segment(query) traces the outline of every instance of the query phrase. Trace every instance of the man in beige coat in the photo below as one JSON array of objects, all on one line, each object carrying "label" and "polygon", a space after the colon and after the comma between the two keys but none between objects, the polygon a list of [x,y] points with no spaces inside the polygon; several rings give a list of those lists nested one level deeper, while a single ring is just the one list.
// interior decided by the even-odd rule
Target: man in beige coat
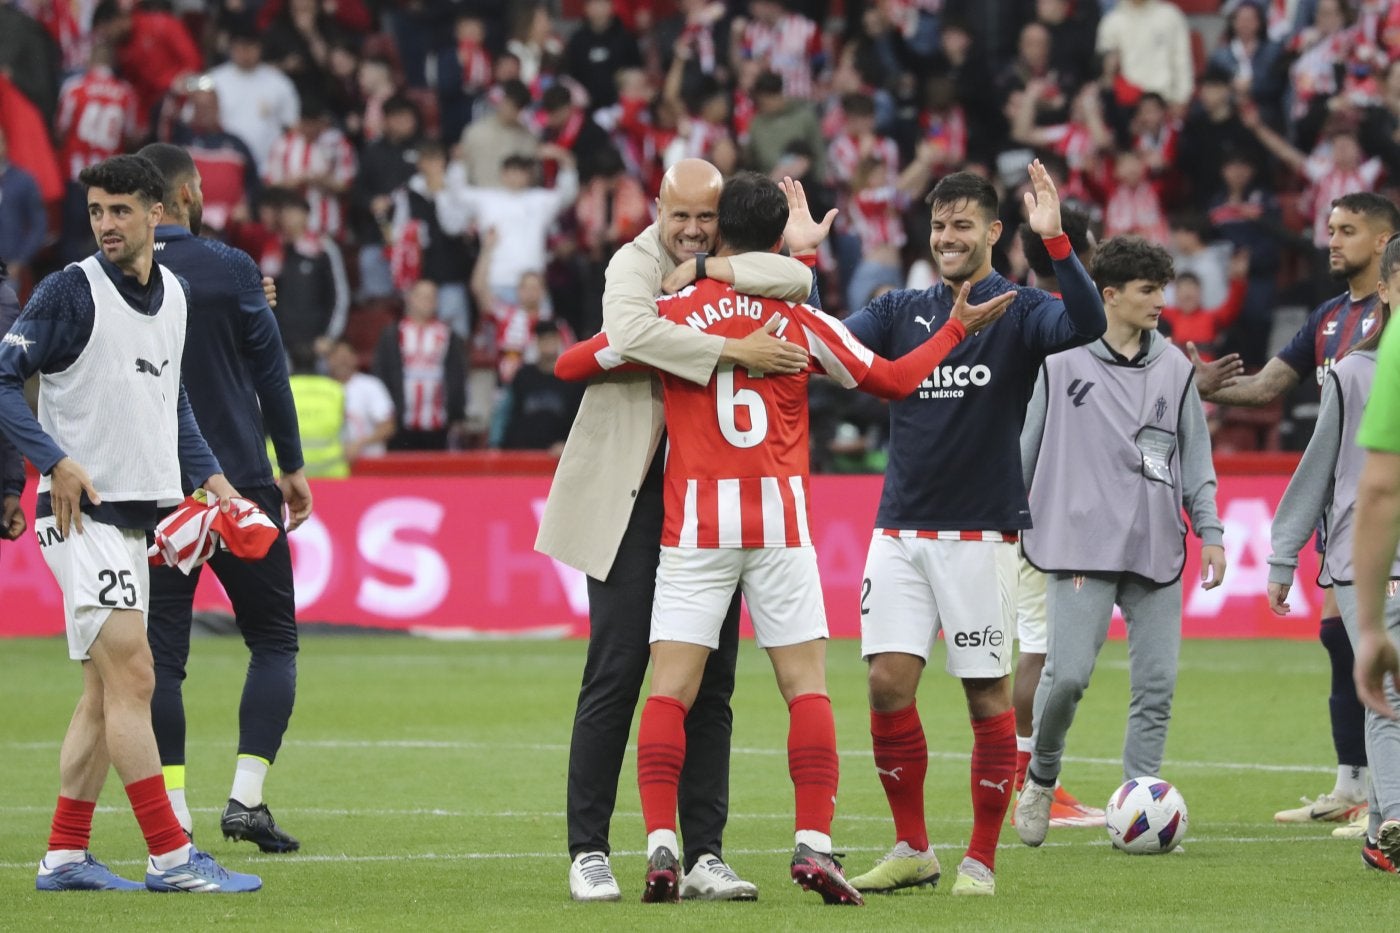
[{"label": "man in beige coat", "polygon": [[[648,660],[651,609],[662,522],[662,457],[657,456],[664,430],[661,388],[653,374],[612,375],[589,385],[556,471],[535,548],[586,573],[590,607],[590,639],[571,741],[567,809],[571,896],[576,900],[619,900],[621,893],[610,867],[608,835],[622,761]],[[738,341],[675,326],[657,317],[655,299],[668,275],[685,278],[703,253],[706,276],[731,282],[743,292],[794,301],[808,298],[812,274],[801,262],[770,253],[708,258],[715,245],[722,175],[708,162],[688,158],[667,171],[658,200],[658,221],[615,254],[607,269],[603,306],[604,329],[622,356],[704,385],[721,362],[763,372],[792,373],[807,365],[806,352],[760,330]],[[687,721],[687,758],[681,781],[679,811],[687,869],[681,895],[710,899],[755,899],[757,887],[740,879],[722,860],[722,835],[727,815],[732,693],[738,634],[737,593],[718,650],[712,655],[698,697]],[[836,212],[815,223],[797,186],[788,189],[791,214],[786,239],[794,251],[819,243]]]}]

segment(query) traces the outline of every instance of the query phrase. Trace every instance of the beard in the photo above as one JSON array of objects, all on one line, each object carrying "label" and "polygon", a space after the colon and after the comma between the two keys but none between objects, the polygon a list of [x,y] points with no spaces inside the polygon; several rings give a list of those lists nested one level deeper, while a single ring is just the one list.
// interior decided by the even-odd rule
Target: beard
[{"label": "beard", "polygon": [[1358,264],[1347,263],[1344,258],[1341,266],[1333,266],[1329,261],[1329,277],[1335,281],[1348,281],[1365,270],[1367,265],[1366,263]]},{"label": "beard", "polygon": [[202,228],[202,219],[203,207],[202,202],[191,204],[189,211],[189,228],[192,234],[197,237],[201,234]]}]

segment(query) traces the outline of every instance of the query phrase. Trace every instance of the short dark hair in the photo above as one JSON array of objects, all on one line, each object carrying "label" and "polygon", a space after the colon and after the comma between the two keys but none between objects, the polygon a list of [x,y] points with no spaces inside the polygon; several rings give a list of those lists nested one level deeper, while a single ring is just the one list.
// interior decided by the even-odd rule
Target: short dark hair
[{"label": "short dark hair", "polygon": [[1199,276],[1194,272],[1188,270],[1179,272],[1176,276],[1176,282],[1180,283],[1188,281],[1193,282],[1199,286],[1200,282]]},{"label": "short dark hair", "polygon": [[755,79],[752,89],[752,97],[767,95],[782,95],[784,91],[783,78],[776,73],[771,71],[765,71]]},{"label": "short dark hair", "polygon": [[512,79],[502,83],[500,87],[503,97],[511,102],[519,109],[523,110],[529,107],[533,99],[527,86],[521,81],[517,79]]},{"label": "short dark hair", "polygon": [[[1018,233],[1027,263],[1036,276],[1042,279],[1055,276],[1052,260],[1042,238],[1026,224],[1022,224]],[[1061,207],[1061,225],[1064,232],[1069,238],[1072,252],[1083,261],[1090,251],[1089,229],[1090,219],[1087,213],[1073,208]]]},{"label": "short dark hair", "polygon": [[383,106],[383,113],[387,115],[398,113],[411,113],[416,119],[420,118],[419,108],[411,99],[402,94],[394,94],[386,100]]},{"label": "short dark hair", "polygon": [[719,233],[726,247],[737,252],[768,251],[781,238],[788,219],[787,198],[776,183],[768,177],[752,171],[742,171],[735,174],[724,183],[718,206],[718,221]]},{"label": "short dark hair", "polygon": [[98,188],[111,194],[136,195],[146,208],[163,201],[165,193],[165,181],[157,167],[143,156],[122,154],[110,157],[81,171],[78,182],[89,188]]},{"label": "short dark hair", "polygon": [[185,148],[170,143],[150,143],[138,151],[137,155],[150,161],[164,178],[164,193],[161,200],[168,206],[174,201],[179,185],[194,175],[196,171],[195,163]]},{"label": "short dark hair", "polygon": [[1193,210],[1184,210],[1171,213],[1169,217],[1169,228],[1173,231],[1180,230],[1196,234],[1203,242],[1209,238],[1210,230],[1209,220],[1206,215],[1199,211]]},{"label": "short dark hair", "polygon": [[533,172],[535,168],[536,163],[535,159],[529,156],[518,153],[514,153],[503,159],[501,165],[501,170],[519,169],[528,172]]},{"label": "short dark hair", "polygon": [[851,93],[841,96],[841,109],[848,116],[854,116],[873,117],[876,112],[875,104],[873,98],[866,94]]},{"label": "short dark hair", "polygon": [[570,106],[573,102],[572,96],[567,88],[561,84],[555,83],[546,88],[541,96],[540,103],[542,109],[547,112],[553,113]]},{"label": "short dark hair", "polygon": [[1121,235],[1111,238],[1099,245],[1093,261],[1093,279],[1100,290],[1108,288],[1122,288],[1131,281],[1141,280],[1164,285],[1173,279],[1174,265],[1171,254],[1164,248],[1137,235]]},{"label": "short dark hair", "polygon": [[434,157],[447,159],[448,155],[447,148],[441,141],[429,139],[418,144],[417,149],[420,160],[426,157]]},{"label": "short dark hair", "polygon": [[980,207],[989,222],[995,221],[998,215],[999,199],[995,189],[989,180],[973,172],[961,171],[946,175],[938,181],[926,199],[926,203],[936,212],[941,206],[956,208],[962,202],[971,202]]},{"label": "short dark hair", "polygon": [[1331,208],[1340,208],[1366,216],[1372,221],[1380,224],[1393,233],[1400,232],[1400,211],[1391,200],[1381,195],[1368,192],[1352,192],[1335,199],[1331,203]]}]

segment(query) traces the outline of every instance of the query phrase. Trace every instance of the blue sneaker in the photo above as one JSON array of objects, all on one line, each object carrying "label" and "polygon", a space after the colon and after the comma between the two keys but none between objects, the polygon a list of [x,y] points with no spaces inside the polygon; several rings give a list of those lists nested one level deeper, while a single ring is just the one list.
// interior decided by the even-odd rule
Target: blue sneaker
[{"label": "blue sneaker", "polygon": [[132,891],[143,890],[145,886],[116,875],[104,864],[97,860],[88,852],[82,861],[66,863],[52,869],[47,868],[41,859],[36,882],[36,891]]},{"label": "blue sneaker", "polygon": [[263,884],[258,876],[229,871],[218,864],[212,856],[196,849],[187,863],[164,871],[148,871],[146,875],[145,888],[157,892],[219,893],[245,893],[259,890]]}]

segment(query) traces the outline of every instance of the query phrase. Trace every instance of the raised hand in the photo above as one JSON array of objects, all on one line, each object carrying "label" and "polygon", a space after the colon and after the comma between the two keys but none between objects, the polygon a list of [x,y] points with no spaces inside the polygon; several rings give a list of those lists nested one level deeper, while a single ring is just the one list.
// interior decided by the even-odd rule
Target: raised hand
[{"label": "raised hand", "polygon": [[1048,171],[1037,158],[1028,167],[1033,190],[1023,194],[1028,224],[1032,230],[1043,238],[1052,238],[1063,234],[1060,213],[1060,203],[1058,193]]},{"label": "raised hand", "polygon": [[787,198],[789,217],[784,232],[784,240],[791,253],[802,253],[816,249],[827,237],[838,211],[834,208],[828,211],[822,221],[818,222],[812,217],[801,182],[785,176],[779,184]]},{"label": "raised hand", "polygon": [[998,320],[1010,306],[1018,293],[1013,289],[1000,294],[979,305],[968,305],[967,300],[971,287],[970,283],[964,281],[949,317],[963,323],[968,335],[974,334]]}]

